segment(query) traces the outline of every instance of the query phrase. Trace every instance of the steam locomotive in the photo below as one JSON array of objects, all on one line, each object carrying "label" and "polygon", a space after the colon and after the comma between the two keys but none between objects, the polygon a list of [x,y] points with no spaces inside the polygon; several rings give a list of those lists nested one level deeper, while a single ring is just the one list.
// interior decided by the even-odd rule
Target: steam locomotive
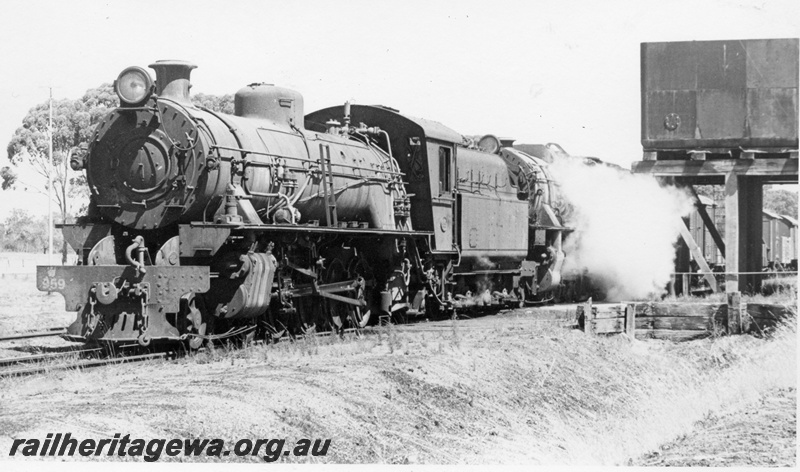
[{"label": "steam locomotive", "polygon": [[544,162],[491,135],[472,140],[436,122],[412,117],[385,106],[346,105],[323,109],[304,116],[302,95],[292,90],[256,82],[236,92],[234,116],[198,107],[190,102],[190,73],[196,66],[184,61],[159,61],[150,65],[156,76],[137,66],[124,69],[113,85],[122,103],[98,124],[86,153],[73,153],[71,168],[85,171],[90,191],[89,215],[61,227],[66,241],[80,255],[77,266],[38,266],[37,288],[63,293],[67,311],[78,312],[66,335],[67,340],[149,344],[154,341],[184,341],[196,349],[206,340],[258,329],[266,335],[363,327],[371,323],[458,312],[479,307],[515,306],[544,299],[560,285],[565,228],[558,212],[557,191]]}]

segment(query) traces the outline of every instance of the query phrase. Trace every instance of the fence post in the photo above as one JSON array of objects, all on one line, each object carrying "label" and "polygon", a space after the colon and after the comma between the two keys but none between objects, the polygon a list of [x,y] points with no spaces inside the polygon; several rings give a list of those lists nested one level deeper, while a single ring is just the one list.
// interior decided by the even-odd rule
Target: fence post
[{"label": "fence post", "polygon": [[635,303],[627,303],[625,310],[625,332],[631,339],[631,340],[635,339]]},{"label": "fence post", "polygon": [[690,296],[691,295],[690,290],[690,279],[689,274],[685,273],[681,274],[682,280],[682,295],[686,297]]},{"label": "fence post", "polygon": [[589,298],[583,306],[584,316],[584,333],[594,335],[595,333],[595,329],[593,321],[595,318],[592,305],[592,298]]},{"label": "fence post", "polygon": [[741,324],[742,314],[741,292],[737,291],[727,293],[728,298],[727,315],[727,328],[728,334],[741,334],[742,327]]}]

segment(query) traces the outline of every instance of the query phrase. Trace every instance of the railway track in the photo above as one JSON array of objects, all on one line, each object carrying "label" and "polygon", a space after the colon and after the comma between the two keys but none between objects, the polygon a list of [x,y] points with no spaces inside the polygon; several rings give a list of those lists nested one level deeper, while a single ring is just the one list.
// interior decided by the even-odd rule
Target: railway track
[{"label": "railway track", "polygon": [[[152,347],[146,352],[136,343],[124,345],[105,345],[97,347],[70,347],[58,352],[37,353],[4,358],[0,358],[0,378],[31,375],[48,372],[70,370],[79,370],[110,365],[163,359],[168,360],[185,356],[189,351],[180,344],[178,348],[174,346]],[[58,328],[52,328],[46,330],[14,334],[0,337],[0,341],[5,341],[40,337],[57,336],[64,333],[66,329]],[[218,336],[209,336],[210,339],[218,339]],[[202,348],[194,352],[202,352],[206,349]],[[242,334],[236,331],[235,335]]]},{"label": "railway track", "polygon": [[102,348],[93,348],[79,349],[70,349],[59,352],[44,353],[10,357],[4,358],[0,358],[0,367],[13,366],[13,365],[48,361],[63,358],[67,358],[71,356],[80,356],[92,353],[98,353],[102,351]]},{"label": "railway track", "polygon": [[[22,376],[62,370],[78,370],[109,365],[162,359],[166,360],[177,359],[191,352],[183,348],[170,348],[159,351],[142,353],[137,344],[118,346],[113,350],[108,347],[89,347],[69,349],[60,352],[40,353],[0,359],[0,377]],[[446,319],[417,323],[374,326],[361,329],[345,329],[339,334],[356,333],[367,335],[377,335],[386,334],[389,329],[399,333],[413,333],[432,332],[445,333],[453,331],[471,332],[492,329],[493,325],[486,320],[494,317],[482,316],[457,320]],[[43,331],[24,333],[0,337],[0,341],[50,336],[57,336],[65,331],[61,328],[53,328]],[[284,335],[278,339],[273,338],[271,342],[296,341],[317,337],[333,336],[334,332],[315,332],[304,335]],[[563,318],[537,318],[522,314],[520,318],[527,318],[525,325],[542,322],[559,323],[563,327],[568,328],[572,326],[571,320]],[[265,344],[267,340],[256,340],[250,344],[256,346]],[[199,348],[195,353],[203,352],[206,348]],[[233,335],[240,336],[247,333],[237,332]],[[500,317],[510,312],[499,312]],[[220,337],[208,337],[217,341]]]},{"label": "railway track", "polygon": [[[0,377],[10,377],[37,374],[52,371],[82,369],[107,365],[156,359],[175,357],[176,353],[172,351],[153,352],[142,354],[126,355],[125,351],[129,346],[119,346],[114,350],[104,347],[69,346],[62,350],[55,352],[43,352],[0,358]],[[16,333],[0,336],[0,342],[59,336],[66,333],[66,328],[54,327],[41,330]]]},{"label": "railway track", "polygon": [[22,367],[16,367],[16,364],[12,364],[12,368],[0,370],[0,377],[22,376],[62,370],[81,370],[94,367],[133,362],[138,362],[150,360],[167,359],[179,357],[177,351],[164,351],[164,352],[104,358],[88,359],[70,363],[58,364],[46,362],[41,362],[35,365],[30,365]]},{"label": "railway track", "polygon": [[0,336],[0,342],[5,341],[26,339],[44,337],[49,337],[58,336],[66,333],[66,328],[62,327],[55,327],[39,331],[32,331],[12,334]]}]

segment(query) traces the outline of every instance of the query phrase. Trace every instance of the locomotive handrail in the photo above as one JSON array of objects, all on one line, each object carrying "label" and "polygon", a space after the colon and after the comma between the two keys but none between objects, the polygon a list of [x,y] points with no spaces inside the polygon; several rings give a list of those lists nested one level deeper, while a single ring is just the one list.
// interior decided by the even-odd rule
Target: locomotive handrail
[{"label": "locomotive handrail", "polygon": [[[334,195],[339,194],[347,190],[364,184],[370,181],[370,179],[365,177],[361,177],[360,179],[341,186],[332,191]],[[302,199],[298,199],[298,202],[306,203],[317,198],[322,197],[324,198],[324,191],[319,191],[309,195]]]},{"label": "locomotive handrail", "polygon": [[[378,235],[422,237],[432,237],[435,233],[431,231],[413,230],[401,230],[374,228],[352,228],[332,227],[321,225],[298,224],[294,225],[286,224],[266,224],[262,225],[244,224],[234,225],[235,228],[249,230],[277,232],[278,231],[296,233],[300,232],[346,234],[355,236]],[[221,227],[230,228],[232,225],[228,225],[213,223],[190,223],[190,226],[197,227]],[[455,254],[455,251],[439,251],[436,253],[451,253]]]},{"label": "locomotive handrail", "polygon": [[383,130],[380,130],[380,133],[385,136],[387,144],[387,150],[389,157],[393,159],[394,161],[393,153],[392,151],[390,138],[387,131]]},{"label": "locomotive handrail", "polygon": [[[282,159],[313,163],[313,162],[307,159],[270,153],[226,146],[214,145],[210,145],[211,149],[219,149],[226,150],[248,154],[253,154]],[[377,173],[405,176],[405,173],[391,170],[383,170],[337,163],[332,163],[332,166],[355,169],[359,170],[370,171]],[[273,166],[278,164],[273,163],[271,164],[248,162],[248,165],[252,165]],[[220,159],[233,159],[232,157],[228,157],[220,156]]]},{"label": "locomotive handrail", "polygon": [[157,106],[139,106],[137,107],[119,107],[118,106],[117,111],[122,112],[145,111],[149,111],[154,112],[157,108]]},{"label": "locomotive handrail", "polygon": [[[245,166],[266,167],[270,168],[281,165],[276,163],[268,163],[252,161],[244,161]],[[308,169],[302,168],[292,169],[293,172],[306,173],[321,172],[318,164],[314,162],[309,162],[313,167]],[[366,181],[384,182],[386,177],[366,176],[358,176],[359,180]],[[332,175],[336,177],[351,178],[355,176],[339,172],[332,172]],[[361,168],[357,168],[357,169],[370,171],[378,175],[382,173],[391,173],[391,171],[382,171],[373,169]],[[228,156],[219,156],[218,159],[225,161],[235,161],[236,158]],[[348,167],[350,166],[342,165],[342,167]]]}]

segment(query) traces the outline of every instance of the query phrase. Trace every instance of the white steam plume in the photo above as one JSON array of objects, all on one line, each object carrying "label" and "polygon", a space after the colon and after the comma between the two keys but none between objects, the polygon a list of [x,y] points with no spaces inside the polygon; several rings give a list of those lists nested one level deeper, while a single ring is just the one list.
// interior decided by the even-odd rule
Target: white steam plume
[{"label": "white steam plume", "polygon": [[676,223],[693,209],[692,198],[675,187],[662,187],[650,176],[635,174],[601,165],[585,165],[581,159],[558,159],[550,168],[560,187],[561,195],[574,207],[565,224],[576,229],[568,238],[564,248],[567,255],[563,272],[587,270],[592,282],[605,291],[608,300],[636,300],[662,294],[674,270],[675,244],[680,234]]}]

